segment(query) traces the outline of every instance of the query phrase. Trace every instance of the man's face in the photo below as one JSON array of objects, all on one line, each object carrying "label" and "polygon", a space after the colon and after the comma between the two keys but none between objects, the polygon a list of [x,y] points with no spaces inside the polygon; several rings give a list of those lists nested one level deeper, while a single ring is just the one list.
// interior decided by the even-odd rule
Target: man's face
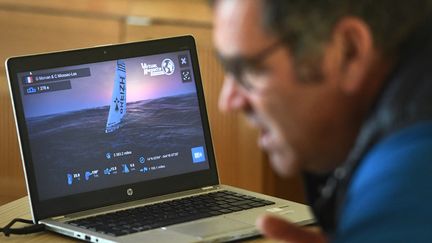
[{"label": "man's face", "polygon": [[220,96],[219,105],[222,111],[243,111],[253,127],[260,129],[259,146],[268,152],[273,167],[280,175],[288,175],[295,172],[300,168],[315,172],[325,172],[333,168],[342,161],[351,145],[355,133],[351,127],[353,116],[344,116],[349,112],[350,102],[340,90],[336,82],[332,82],[332,72],[325,72],[325,61],[312,68],[323,70],[323,79],[310,82],[303,82],[297,77],[293,58],[288,47],[281,42],[277,37],[265,31],[262,26],[260,0],[221,0],[216,2],[215,10],[214,43],[219,54],[229,70],[236,66],[242,66],[242,75],[235,74],[236,71],[227,72]]}]

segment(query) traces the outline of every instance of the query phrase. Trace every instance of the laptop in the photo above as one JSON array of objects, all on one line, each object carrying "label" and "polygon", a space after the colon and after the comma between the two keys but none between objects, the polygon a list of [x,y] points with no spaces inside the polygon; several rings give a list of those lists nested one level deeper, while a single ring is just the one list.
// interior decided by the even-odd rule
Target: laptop
[{"label": "laptop", "polygon": [[221,184],[219,180],[206,109],[195,43],[191,35],[172,38],[8,58],[6,66],[33,221],[45,225],[48,230],[89,242],[191,242],[228,241],[259,235],[254,223],[257,217],[265,213],[274,214],[300,225],[306,225],[314,222],[309,206]]}]

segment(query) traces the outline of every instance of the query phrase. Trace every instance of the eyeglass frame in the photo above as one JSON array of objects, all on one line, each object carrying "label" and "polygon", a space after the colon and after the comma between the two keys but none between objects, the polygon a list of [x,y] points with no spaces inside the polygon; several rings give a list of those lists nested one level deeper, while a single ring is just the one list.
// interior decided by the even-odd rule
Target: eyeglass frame
[{"label": "eyeglass frame", "polygon": [[253,69],[257,67],[275,52],[278,48],[285,46],[285,42],[280,40],[270,45],[251,57],[243,57],[225,58],[219,53],[216,54],[225,72],[226,73],[231,74],[239,85],[249,91],[253,89],[253,85],[245,79],[245,73],[247,69]]}]

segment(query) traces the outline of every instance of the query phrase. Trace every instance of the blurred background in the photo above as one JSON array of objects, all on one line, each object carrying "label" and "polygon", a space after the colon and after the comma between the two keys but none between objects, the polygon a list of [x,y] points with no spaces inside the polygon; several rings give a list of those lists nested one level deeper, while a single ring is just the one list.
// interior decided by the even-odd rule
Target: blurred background
[{"label": "blurred background", "polygon": [[223,72],[214,54],[212,43],[212,13],[206,0],[61,0],[0,0],[0,59],[2,63],[0,69],[0,206],[26,195],[25,183],[7,81],[3,63],[7,57],[19,55],[127,42],[180,35],[191,34],[196,39],[203,83],[220,177],[222,183],[277,196],[299,202],[305,202],[300,178],[280,179],[272,172],[267,162],[267,156],[257,148],[257,133],[248,126],[241,115],[219,113],[217,106],[218,95],[223,81]]}]

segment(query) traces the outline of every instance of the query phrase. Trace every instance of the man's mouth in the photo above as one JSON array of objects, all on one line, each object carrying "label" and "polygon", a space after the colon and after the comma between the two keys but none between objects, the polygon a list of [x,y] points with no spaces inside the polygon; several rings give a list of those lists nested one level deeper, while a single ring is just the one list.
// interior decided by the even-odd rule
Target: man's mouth
[{"label": "man's mouth", "polygon": [[271,133],[270,131],[257,116],[249,113],[246,117],[247,117],[248,123],[254,128],[259,130],[259,133],[258,144],[262,149],[267,150],[270,148],[271,138]]},{"label": "man's mouth", "polygon": [[246,113],[246,116],[245,116],[249,124],[253,127],[259,129],[260,125],[260,124],[259,120],[257,116],[252,114],[253,113]]},{"label": "man's mouth", "polygon": [[265,128],[261,128],[260,130],[260,134],[258,140],[259,147],[260,147],[268,152],[271,147],[272,140],[270,131],[269,130]]}]

